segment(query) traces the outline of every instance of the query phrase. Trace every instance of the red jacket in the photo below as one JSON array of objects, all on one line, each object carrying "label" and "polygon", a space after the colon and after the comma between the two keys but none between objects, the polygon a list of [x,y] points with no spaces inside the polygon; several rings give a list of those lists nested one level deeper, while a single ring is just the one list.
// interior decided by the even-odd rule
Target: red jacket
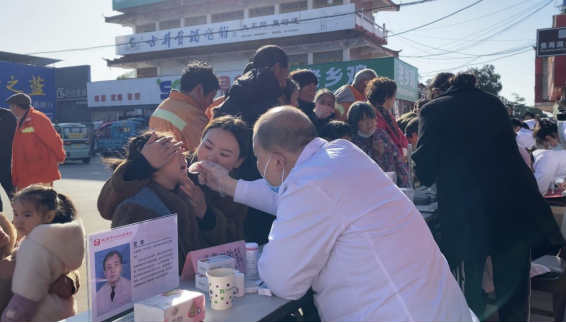
[{"label": "red jacket", "polygon": [[19,190],[33,184],[42,183],[48,183],[62,178],[58,168],[58,164],[64,162],[66,155],[63,146],[63,142],[55,130],[51,122],[47,116],[31,107],[22,123],[18,119],[18,124],[13,141],[12,152],[12,178],[14,186]]},{"label": "red jacket", "polygon": [[406,137],[398,126],[395,117],[390,112],[386,112],[390,114],[394,124],[394,129],[392,129],[387,123],[384,118],[378,110],[374,108],[376,115],[376,128],[379,128],[385,130],[391,138],[393,142],[400,152],[400,156],[404,156],[403,148],[408,148],[408,141]]}]

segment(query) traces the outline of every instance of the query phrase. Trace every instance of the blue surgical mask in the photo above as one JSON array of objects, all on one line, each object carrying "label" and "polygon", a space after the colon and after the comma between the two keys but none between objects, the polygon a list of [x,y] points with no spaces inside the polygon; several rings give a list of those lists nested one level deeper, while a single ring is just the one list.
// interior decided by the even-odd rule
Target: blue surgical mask
[{"label": "blue surgical mask", "polygon": [[[269,182],[265,176],[266,171],[269,164],[273,156],[274,155],[272,155],[266,164],[263,174],[260,174],[263,178],[266,183],[266,184],[270,189],[271,190],[276,193],[279,193],[279,190],[281,185],[275,186],[270,183]],[[284,168],[283,171],[281,181],[281,183],[283,183],[285,172]]]}]

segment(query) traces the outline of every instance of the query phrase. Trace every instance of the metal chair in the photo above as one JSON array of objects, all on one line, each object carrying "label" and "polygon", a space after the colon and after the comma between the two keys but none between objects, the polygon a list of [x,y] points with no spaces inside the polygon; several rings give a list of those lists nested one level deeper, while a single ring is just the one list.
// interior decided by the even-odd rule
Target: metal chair
[{"label": "metal chair", "polygon": [[550,269],[551,272],[531,278],[531,289],[544,292],[551,293],[553,297],[553,312],[536,308],[531,308],[532,313],[540,315],[554,317],[556,322],[563,322],[566,308],[566,275],[564,274],[566,270],[566,251],[563,247],[557,256],[544,256],[533,261],[534,263],[542,265]]}]

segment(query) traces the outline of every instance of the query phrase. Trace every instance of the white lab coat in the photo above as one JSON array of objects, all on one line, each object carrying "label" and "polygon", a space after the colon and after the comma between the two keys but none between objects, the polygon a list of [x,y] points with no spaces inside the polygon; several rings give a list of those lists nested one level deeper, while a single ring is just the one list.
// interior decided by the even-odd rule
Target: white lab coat
[{"label": "white lab coat", "polygon": [[535,140],[533,136],[533,131],[522,128],[515,134],[517,134],[516,138],[517,142],[518,145],[525,148],[531,148],[536,145],[535,144]]},{"label": "white lab coat", "polygon": [[251,182],[239,181],[234,200],[276,215],[269,239],[258,262],[260,277],[275,295],[288,299],[300,299],[312,285],[315,295],[315,303],[322,321],[471,321],[472,317],[463,295],[421,214],[407,198],[368,156],[348,141],[340,140],[329,143],[317,137],[306,146],[292,171],[282,185],[279,194],[272,193],[262,180]]},{"label": "white lab coat", "polygon": [[114,290],[115,294],[113,301],[112,302],[110,297],[112,290],[111,286],[107,283],[96,293],[97,313],[98,316],[105,314],[111,311],[119,308],[133,301],[132,300],[131,281],[123,277],[121,277],[116,286]]},{"label": "white lab coat", "polygon": [[533,152],[535,159],[534,163],[535,177],[541,194],[545,195],[547,192],[551,183],[553,183],[558,179],[566,179],[566,151],[562,150],[559,151],[555,150],[540,149]]}]

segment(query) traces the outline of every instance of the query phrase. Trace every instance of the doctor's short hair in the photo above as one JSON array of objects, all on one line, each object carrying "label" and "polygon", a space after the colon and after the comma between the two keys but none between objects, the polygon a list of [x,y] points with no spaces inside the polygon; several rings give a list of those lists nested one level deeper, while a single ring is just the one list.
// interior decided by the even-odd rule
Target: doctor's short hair
[{"label": "doctor's short hair", "polygon": [[121,253],[119,251],[115,250],[113,251],[112,251],[107,254],[106,255],[103,261],[103,269],[105,269],[105,264],[107,260],[116,255],[119,259],[120,260],[120,264],[123,264],[123,257]]},{"label": "doctor's short hair", "polygon": [[307,115],[300,110],[292,106],[283,106],[273,108],[268,111],[259,118],[254,127],[254,138],[259,145],[267,152],[272,152],[281,150],[292,153],[297,152],[318,136],[316,128]]}]

